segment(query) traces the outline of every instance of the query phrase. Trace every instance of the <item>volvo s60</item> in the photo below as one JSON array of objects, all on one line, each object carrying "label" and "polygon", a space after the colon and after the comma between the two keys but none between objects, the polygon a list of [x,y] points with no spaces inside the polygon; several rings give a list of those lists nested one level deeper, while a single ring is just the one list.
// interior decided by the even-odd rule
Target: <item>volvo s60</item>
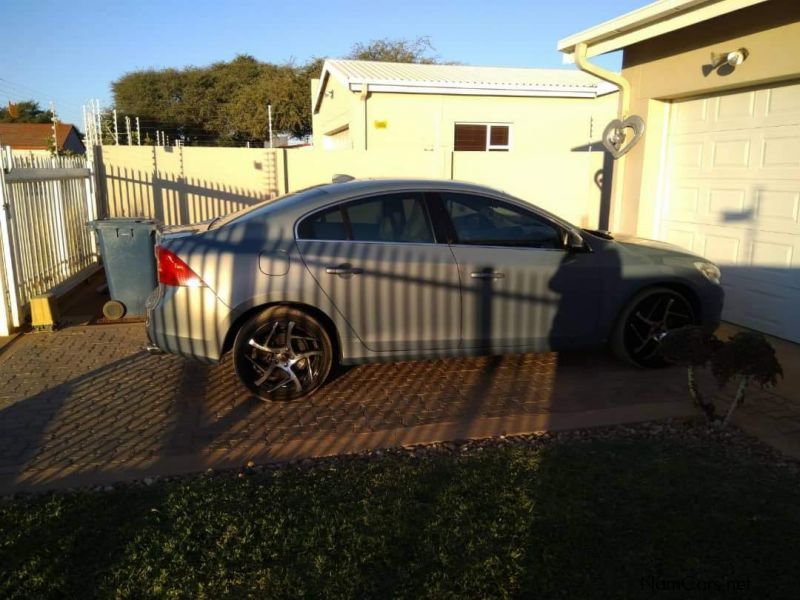
[{"label": "volvo s60", "polygon": [[156,247],[159,285],[148,300],[148,348],[213,363],[232,351],[235,373],[254,394],[268,400],[291,399],[309,395],[322,386],[337,364],[452,356],[593,348],[608,345],[619,358],[644,368],[662,364],[658,345],[668,331],[694,323],[712,329],[719,323],[723,300],[719,269],[708,260],[669,244],[581,229],[529,203],[486,187],[450,181],[408,180],[357,180],[319,186],[271,200],[201,225],[164,230]]}]

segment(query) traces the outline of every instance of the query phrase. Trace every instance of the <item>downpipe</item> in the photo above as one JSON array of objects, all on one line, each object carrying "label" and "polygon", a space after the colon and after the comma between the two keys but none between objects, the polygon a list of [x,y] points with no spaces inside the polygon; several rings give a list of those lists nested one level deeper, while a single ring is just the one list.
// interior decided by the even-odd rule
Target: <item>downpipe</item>
[{"label": "downpipe", "polygon": [[618,87],[619,88],[618,115],[618,119],[625,119],[628,115],[630,104],[630,97],[631,87],[629,81],[619,74],[613,72],[602,68],[589,62],[587,58],[588,47],[584,42],[576,44],[573,55],[575,64],[583,71],[593,75]]}]

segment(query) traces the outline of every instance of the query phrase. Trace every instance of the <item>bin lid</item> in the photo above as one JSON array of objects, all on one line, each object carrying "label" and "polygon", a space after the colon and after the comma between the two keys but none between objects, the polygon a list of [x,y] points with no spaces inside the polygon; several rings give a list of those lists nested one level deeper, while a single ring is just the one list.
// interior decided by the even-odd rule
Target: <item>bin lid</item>
[{"label": "bin lid", "polygon": [[93,229],[137,228],[146,229],[156,229],[160,227],[159,221],[154,219],[136,218],[111,218],[107,219],[102,219],[89,222],[89,226]]}]

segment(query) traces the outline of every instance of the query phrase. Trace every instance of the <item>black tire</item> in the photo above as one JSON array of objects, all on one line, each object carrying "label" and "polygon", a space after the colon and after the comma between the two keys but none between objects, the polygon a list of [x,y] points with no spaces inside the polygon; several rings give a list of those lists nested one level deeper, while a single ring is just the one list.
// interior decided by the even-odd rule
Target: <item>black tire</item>
[{"label": "black tire", "polygon": [[667,363],[660,354],[661,339],[667,332],[696,323],[696,315],[691,302],[682,294],[667,287],[654,287],[643,290],[635,295],[622,311],[615,326],[611,340],[611,349],[616,356],[623,361],[636,366],[650,368],[664,367]]},{"label": "black tire", "polygon": [[316,318],[298,309],[282,306],[274,306],[267,309],[245,322],[237,334],[233,348],[233,359],[235,372],[244,385],[254,394],[263,400],[274,401],[294,400],[313,394],[327,379],[333,366],[334,356],[330,336],[326,329]]}]

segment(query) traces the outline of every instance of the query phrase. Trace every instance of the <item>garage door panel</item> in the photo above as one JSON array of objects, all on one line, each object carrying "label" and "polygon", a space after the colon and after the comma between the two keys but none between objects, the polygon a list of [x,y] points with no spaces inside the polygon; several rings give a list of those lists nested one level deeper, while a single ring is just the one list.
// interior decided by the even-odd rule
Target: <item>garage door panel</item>
[{"label": "garage door panel", "polygon": [[763,123],[758,124],[764,126],[778,126],[796,124],[800,124],[800,84],[791,84],[777,87],[765,90],[764,113]]},{"label": "garage door panel", "polygon": [[708,208],[707,215],[712,218],[716,215],[720,215],[724,219],[740,219],[749,217],[751,213],[745,211],[745,202],[747,194],[747,188],[719,188],[715,187],[710,189],[708,195]]},{"label": "garage door panel", "polygon": [[739,236],[712,234],[714,233],[706,233],[703,237],[703,249],[700,254],[719,265],[734,265],[740,262],[740,254],[742,245],[742,241]]},{"label": "garage door panel", "polygon": [[709,104],[712,99],[704,98],[682,102],[674,105],[672,134],[677,135],[708,130],[709,126],[709,121],[708,117],[709,109]]},{"label": "garage door panel", "polygon": [[685,139],[676,143],[670,158],[674,169],[684,172],[688,175],[699,173],[704,164],[704,160],[705,144],[703,139]]},{"label": "garage door panel", "polygon": [[[694,133],[681,136],[672,142],[669,158],[673,178],[691,178],[744,179],[758,176],[752,170],[760,167],[763,140],[761,136],[753,136],[752,132],[735,131]],[[771,163],[768,168],[774,168]]]},{"label": "garage door panel", "polygon": [[675,226],[671,224],[665,224],[659,237],[663,240],[699,254],[700,250],[695,248],[696,242],[698,237],[697,233],[691,225],[687,227]]},{"label": "garage door panel", "polygon": [[718,173],[724,168],[730,171],[732,168],[736,169],[749,168],[751,161],[751,139],[740,132],[736,132],[736,134],[729,139],[723,139],[720,137],[709,141],[711,150],[710,162],[703,166],[712,169]]},{"label": "garage door panel", "polygon": [[787,319],[786,316],[796,310],[796,304],[778,287],[746,288],[741,280],[728,273],[730,285],[726,285],[726,299],[723,317],[727,320],[783,338],[795,340],[800,339],[800,323],[795,319]]},{"label": "garage door panel", "polygon": [[739,227],[697,222],[682,222],[663,220],[659,234],[660,239],[670,242],[707,257],[721,265],[754,266],[785,268],[797,271],[795,282],[800,278],[800,238],[797,234],[768,231],[758,228],[757,223],[752,221]]},{"label": "garage door panel", "polygon": [[701,208],[701,198],[707,192],[699,185],[681,185],[671,191],[669,203],[665,203],[664,207],[663,216],[667,219],[678,221],[695,221],[699,216],[699,212]]},{"label": "garage door panel", "polygon": [[787,126],[783,127],[765,130],[761,136],[760,169],[758,175],[765,178],[800,179],[800,126]]},{"label": "garage door panel", "polygon": [[672,104],[665,196],[659,230],[659,237],[700,254],[719,264],[727,302],[722,316],[731,321],[800,342],[800,172],[800,82],[771,88],[752,89],[713,97],[676,102]]},{"label": "garage door panel", "polygon": [[720,131],[800,124],[800,82],[768,88],[723,94],[716,97],[695,99],[678,102],[672,106],[678,111],[673,113],[673,136],[700,131]]},{"label": "garage door panel", "polygon": [[714,117],[713,121],[717,126],[717,128],[725,128],[725,125],[739,127],[743,120],[753,120],[756,116],[756,91],[748,91],[750,92],[732,94],[726,95],[713,99],[715,106]]},{"label": "garage door panel", "polygon": [[775,186],[766,186],[756,190],[756,200],[755,215],[757,220],[763,223],[775,223],[789,227],[789,231],[796,229],[800,223],[800,184],[798,188],[792,189],[791,187],[782,189]]},{"label": "garage door panel", "polygon": [[800,235],[800,181],[770,181],[766,182],[706,179],[696,178],[672,183],[667,193],[669,200],[663,204],[662,218],[667,221],[749,229],[755,228],[768,232]]},{"label": "garage door panel", "polygon": [[721,222],[730,223],[738,227],[747,226],[747,222],[753,222],[755,187],[750,181],[710,181],[699,178],[695,178],[674,184],[669,193],[669,201],[664,206],[663,217],[670,221],[715,225]]}]

